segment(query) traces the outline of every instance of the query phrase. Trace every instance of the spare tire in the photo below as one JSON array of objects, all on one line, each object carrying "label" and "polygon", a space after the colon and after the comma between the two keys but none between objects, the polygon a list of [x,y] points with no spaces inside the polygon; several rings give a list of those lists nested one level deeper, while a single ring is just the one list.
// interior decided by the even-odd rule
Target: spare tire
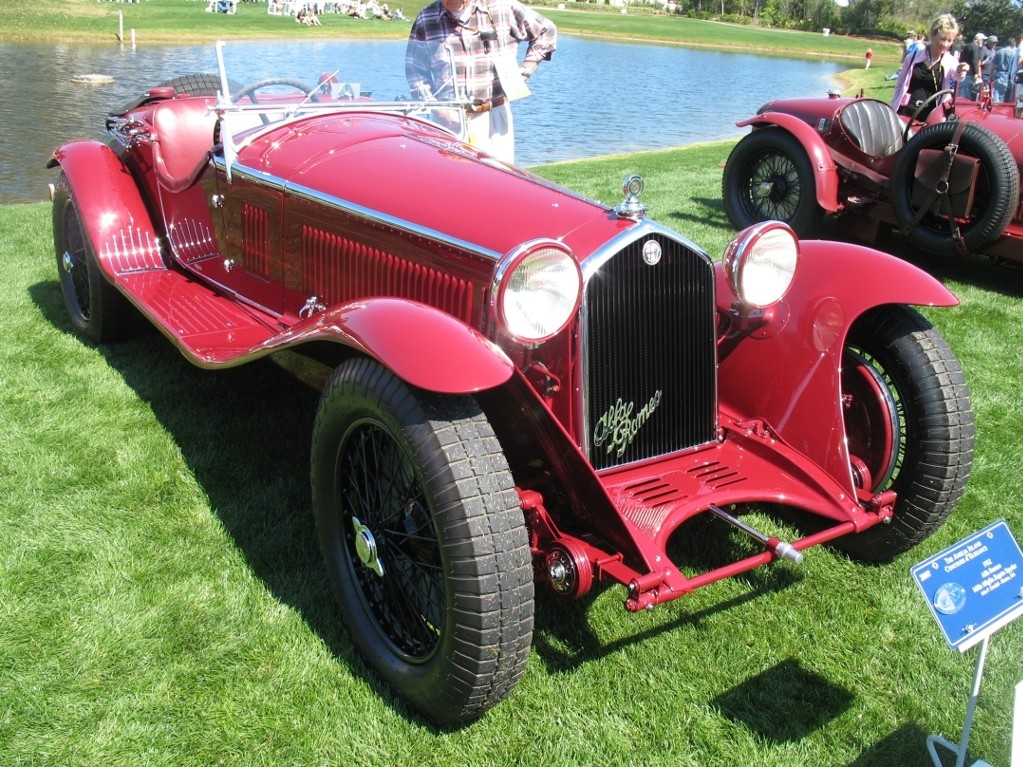
[{"label": "spare tire", "polygon": [[[221,84],[220,76],[213,73],[193,73],[176,77],[161,83],[156,87],[173,87],[179,95],[198,96],[216,96],[220,90]],[[232,92],[239,86],[235,83],[229,81],[228,85]]]},{"label": "spare tire", "polygon": [[[980,252],[1000,236],[1016,212],[1020,193],[1019,171],[1012,153],[1004,142],[989,130],[975,123],[965,123],[958,144],[957,156],[978,159],[979,166],[973,192],[972,204],[965,206],[964,190],[953,184],[947,193],[939,195],[928,212],[913,226],[920,208],[932,198],[936,183],[946,162],[944,152],[928,161],[928,153],[923,155],[923,162],[917,163],[926,150],[944,150],[952,141],[959,122],[947,121],[923,128],[902,148],[894,168],[891,187],[893,213],[898,226],[918,248],[937,255],[952,255],[964,252]],[[959,214],[953,222],[947,214],[950,203]],[[921,170],[926,171],[928,164],[934,171],[923,180]],[[956,227],[962,239],[962,247],[955,233]]]}]

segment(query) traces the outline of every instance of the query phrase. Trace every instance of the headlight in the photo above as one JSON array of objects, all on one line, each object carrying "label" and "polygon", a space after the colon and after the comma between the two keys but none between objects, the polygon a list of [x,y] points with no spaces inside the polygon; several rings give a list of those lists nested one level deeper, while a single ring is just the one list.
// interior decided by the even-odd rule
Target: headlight
[{"label": "headlight", "polygon": [[579,304],[582,286],[581,272],[573,256],[559,243],[546,240],[524,244],[506,257],[498,272],[496,291],[496,310],[500,322],[513,337],[524,343],[538,343],[560,332],[574,315]]},{"label": "headlight", "polygon": [[752,226],[742,231],[729,244],[724,253],[724,269],[733,290],[743,303],[756,308],[764,308],[780,300],[786,293],[794,277],[799,255],[798,238],[788,225],[779,221],[767,221]]}]

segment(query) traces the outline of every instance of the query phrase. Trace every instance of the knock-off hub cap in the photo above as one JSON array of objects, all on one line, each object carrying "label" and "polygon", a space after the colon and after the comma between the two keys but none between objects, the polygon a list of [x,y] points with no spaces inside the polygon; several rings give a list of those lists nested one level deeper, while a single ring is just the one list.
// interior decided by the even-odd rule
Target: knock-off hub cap
[{"label": "knock-off hub cap", "polygon": [[382,577],[384,573],[383,565],[379,557],[377,544],[371,530],[353,515],[352,520],[356,552],[361,562],[368,568]]}]

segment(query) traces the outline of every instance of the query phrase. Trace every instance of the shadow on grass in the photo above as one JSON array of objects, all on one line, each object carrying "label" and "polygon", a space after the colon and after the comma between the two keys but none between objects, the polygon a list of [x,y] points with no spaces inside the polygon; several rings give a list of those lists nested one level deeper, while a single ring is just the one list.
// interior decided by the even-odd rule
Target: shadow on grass
[{"label": "shadow on grass", "polygon": [[[695,197],[690,201],[698,207],[691,210],[676,209],[662,217],[661,223],[668,225],[680,232],[686,232],[690,226],[715,226],[731,232],[731,225],[727,218],[724,208],[723,201],[719,198],[707,198]],[[710,253],[715,258],[720,254]],[[729,237],[734,236],[734,231]]]},{"label": "shadow on grass", "polygon": [[[602,641],[590,627],[588,613],[596,598],[610,589],[619,590],[623,603],[627,592],[620,586],[598,587],[590,596],[574,601],[565,601],[542,583],[537,583],[537,604],[533,648],[550,673],[568,673],[589,662],[599,660],[626,647],[687,626],[696,626],[712,615],[733,610],[760,597],[781,591],[801,581],[804,574],[790,565],[777,563],[743,573],[740,578],[750,587],[748,592],[676,618],[665,617],[662,623],[612,641]],[[749,538],[719,520],[702,515],[682,526],[669,540],[668,557],[689,576],[737,561],[756,552]]]},{"label": "shadow on grass", "polygon": [[[712,699],[710,703],[725,718],[739,723],[761,738],[776,743],[798,742],[843,714],[853,704],[855,696],[848,690],[832,683],[814,671],[804,668],[797,659],[788,659],[770,668]],[[868,746],[846,767],[877,767],[881,765],[904,767],[933,767],[926,745],[928,734],[919,725],[910,723],[901,726],[882,739]],[[950,765],[955,761],[948,750],[938,749],[944,764]],[[782,719],[764,716],[764,711],[784,710],[788,715]],[[965,763],[972,764],[972,757]]]},{"label": "shadow on grass", "polygon": [[[926,741],[929,734],[916,724],[905,724],[898,728],[881,740],[864,749],[858,758],[845,767],[876,767],[880,765],[898,765],[902,767],[935,767],[926,748]],[[955,760],[954,756],[946,759],[948,752],[939,749],[938,754],[944,759],[943,764],[952,765]],[[965,763],[972,764],[972,757]]]},{"label": "shadow on grass", "polygon": [[[836,718],[849,708],[855,699],[852,693],[810,670],[803,668],[798,660],[790,659],[781,662],[712,699],[710,703],[725,718],[743,725],[752,732],[766,740],[778,743],[799,741]],[[785,717],[765,716],[765,711],[786,711]]]},{"label": "shadow on grass", "polygon": [[[322,562],[311,509],[309,463],[313,424],[319,395],[267,359],[230,369],[204,370],[193,366],[153,327],[141,319],[133,340],[96,347],[171,436],[213,511],[235,543],[253,573],[280,602],[296,610],[342,664],[368,683],[405,718],[411,717],[384,683],[375,677],[355,651],[337,613]],[[29,292],[45,319],[58,329],[73,335],[57,281],[32,285]]]}]

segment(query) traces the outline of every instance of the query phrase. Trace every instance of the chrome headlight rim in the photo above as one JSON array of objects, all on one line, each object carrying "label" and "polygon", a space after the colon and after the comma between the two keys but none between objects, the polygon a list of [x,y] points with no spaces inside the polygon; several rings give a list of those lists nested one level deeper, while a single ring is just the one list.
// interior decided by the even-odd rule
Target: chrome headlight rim
[{"label": "chrome headlight rim", "polygon": [[732,291],[744,305],[757,309],[763,309],[776,304],[784,298],[793,283],[800,255],[799,239],[791,227],[783,221],[771,220],[752,225],[735,236],[726,248],[723,259],[724,270]]},{"label": "chrome headlight rim", "polygon": [[[583,279],[580,267],[571,250],[561,242],[551,239],[542,238],[523,243],[510,252],[501,260],[494,278],[492,294],[492,309],[499,331],[520,343],[531,345],[539,344],[561,333],[577,314],[582,298]],[[542,317],[528,317],[523,304],[530,295],[540,299],[547,298],[547,310]],[[536,262],[553,258],[553,263],[535,272],[529,271],[537,266]],[[529,282],[540,289],[529,290]],[[551,272],[552,266],[561,270],[556,273]],[[553,281],[538,276],[554,277]],[[527,282],[523,291],[523,278]]]}]

